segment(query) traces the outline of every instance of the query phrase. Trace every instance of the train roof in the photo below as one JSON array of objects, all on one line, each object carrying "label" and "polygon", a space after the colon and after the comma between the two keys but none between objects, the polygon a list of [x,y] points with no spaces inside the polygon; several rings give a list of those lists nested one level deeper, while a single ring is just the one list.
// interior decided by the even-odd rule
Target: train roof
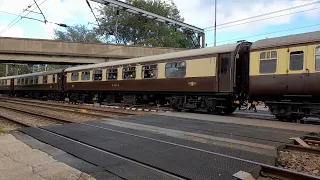
[{"label": "train roof", "polygon": [[251,45],[251,50],[255,50],[273,47],[284,46],[289,45],[306,43],[313,42],[320,42],[320,31],[314,31],[316,32],[311,32],[299,34],[285,36],[273,38],[264,39],[253,42],[252,47]]},{"label": "train roof", "polygon": [[12,79],[13,76],[8,76],[4,77],[0,77],[0,80],[7,80]]},{"label": "train roof", "polygon": [[0,77],[0,80],[13,79],[22,78],[36,76],[43,76],[53,74],[61,73],[63,69],[57,69],[55,70],[40,72],[25,74],[13,76],[4,77]]},{"label": "train roof", "polygon": [[198,56],[211,54],[220,53],[230,52],[235,51],[237,47],[241,42],[238,43],[230,44],[229,44],[212,47],[208,47],[206,48],[189,50],[177,52],[163,54],[150,56],[134,58],[130,59],[114,61],[107,62],[94,64],[87,65],[83,65],[75,67],[66,68],[64,72],[78,71],[86,69],[92,69],[104,67],[121,65],[128,64],[140,63],[156,61],[164,60],[181,58],[186,57]]}]

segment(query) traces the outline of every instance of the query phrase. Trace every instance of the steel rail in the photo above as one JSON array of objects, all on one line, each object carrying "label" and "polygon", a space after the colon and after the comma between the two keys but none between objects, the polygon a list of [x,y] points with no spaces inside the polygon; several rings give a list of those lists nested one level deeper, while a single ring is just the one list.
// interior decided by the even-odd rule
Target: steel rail
[{"label": "steel rail", "polygon": [[3,108],[16,111],[25,113],[34,115],[39,116],[44,118],[48,118],[53,120],[56,121],[63,123],[72,123],[71,121],[65,120],[58,118],[53,117],[49,115],[41,114],[33,112],[27,111],[28,110],[23,110],[16,108],[4,106],[0,104],[0,107]]},{"label": "steel rail", "polygon": [[[261,175],[265,175],[276,178],[287,180],[295,180],[299,179],[308,180],[320,180],[320,177],[310,175],[303,173],[298,172],[269,165],[253,161],[235,157],[218,153],[206,150],[188,146],[180,144],[170,142],[152,138],[134,134],[109,128],[99,126],[85,123],[77,123],[84,125],[111,131],[127,135],[141,138],[159,142],[172,145],[189,149],[215,155],[244,162],[254,164],[261,167],[261,171],[260,173]],[[256,177],[258,177],[257,176],[256,172],[250,172],[254,174],[252,175]]]}]

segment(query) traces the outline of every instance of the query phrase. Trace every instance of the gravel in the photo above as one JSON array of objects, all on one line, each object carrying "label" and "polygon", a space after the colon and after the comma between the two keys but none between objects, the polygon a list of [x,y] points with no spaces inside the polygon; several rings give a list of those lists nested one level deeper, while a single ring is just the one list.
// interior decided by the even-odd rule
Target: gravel
[{"label": "gravel", "polygon": [[12,110],[7,109],[5,108],[1,108],[0,106],[0,116],[1,116],[5,118],[12,119],[12,120],[26,124],[30,126],[46,126],[56,124],[58,123],[56,121],[52,121],[52,119],[48,118],[36,117],[38,116],[27,114],[29,113],[23,113]]},{"label": "gravel", "polygon": [[84,122],[88,121],[99,120],[99,118],[88,115],[77,113],[79,112],[69,112],[59,111],[52,109],[36,107],[32,107],[32,105],[23,105],[10,103],[4,102],[0,102],[0,105],[3,106],[15,108],[26,111],[31,112],[48,115],[48,116],[65,120],[73,122]]},{"label": "gravel", "polygon": [[15,98],[9,99],[13,101],[14,101],[27,102],[32,103],[32,102],[40,104],[53,105],[59,106],[62,107],[69,107],[83,109],[104,111],[107,113],[116,113],[118,112],[123,113],[134,114],[138,115],[141,114],[145,114],[149,112],[140,111],[136,111],[124,109],[119,108],[119,109],[114,108],[110,108],[106,107],[94,106],[93,104],[87,105],[89,104],[75,104],[63,103],[52,101],[43,101],[31,99],[25,100],[27,99],[22,99],[22,100]]},{"label": "gravel", "polygon": [[302,152],[286,150],[287,151],[280,151],[279,153],[279,157],[277,162],[279,167],[281,167],[299,172],[305,173],[316,176],[320,176],[320,155],[311,153]]},{"label": "gravel", "polygon": [[15,130],[22,127],[21,125],[11,121],[4,118],[1,118],[0,116],[0,134],[2,130],[3,131],[5,132]]}]

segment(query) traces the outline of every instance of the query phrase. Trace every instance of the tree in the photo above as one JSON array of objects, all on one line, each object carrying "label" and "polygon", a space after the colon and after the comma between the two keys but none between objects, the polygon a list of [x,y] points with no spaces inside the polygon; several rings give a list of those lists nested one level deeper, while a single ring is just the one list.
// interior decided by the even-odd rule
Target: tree
[{"label": "tree", "polygon": [[[121,44],[131,44],[147,46],[162,47],[191,48],[195,47],[194,46],[191,38],[186,36],[183,32],[175,27],[159,22],[149,19],[145,17],[124,11],[118,10],[114,8],[107,6],[102,6],[99,8],[100,18],[98,20],[100,24],[102,29],[106,32],[104,36],[107,41],[110,41],[111,38],[114,43]],[[179,21],[183,22],[184,20],[179,13],[180,13],[176,6],[172,1],[168,4],[159,0],[125,0],[125,2],[134,6],[154,13],[159,15]],[[96,29],[97,33],[101,32],[101,29]]]},{"label": "tree", "polygon": [[98,37],[94,31],[87,28],[86,26],[82,25],[77,25],[73,26],[70,26],[66,28],[66,31],[64,31],[54,30],[54,39],[57,40],[69,41],[76,42],[90,42],[97,43],[101,42]]},{"label": "tree", "polygon": [[[7,75],[10,76],[14,75],[23,74],[31,73],[32,71],[32,66],[28,65],[14,64],[8,64],[8,70]],[[6,75],[6,64],[0,64],[0,77],[2,77]]]}]

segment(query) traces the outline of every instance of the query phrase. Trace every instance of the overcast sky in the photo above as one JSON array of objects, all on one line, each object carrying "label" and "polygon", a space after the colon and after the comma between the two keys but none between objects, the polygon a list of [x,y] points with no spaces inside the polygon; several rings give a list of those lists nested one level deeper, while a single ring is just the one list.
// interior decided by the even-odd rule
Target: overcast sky
[{"label": "overcast sky", "polygon": [[[252,41],[263,38],[267,38],[310,31],[320,30],[320,3],[314,4],[258,18],[239,22],[242,23],[296,12],[301,11],[305,12],[293,14],[245,24],[236,26],[229,24],[234,26],[222,29],[223,26],[217,26],[217,44],[221,44],[230,43],[242,39]],[[316,0],[217,0],[218,4],[217,9],[217,25],[225,23],[283,9],[301,5],[309,3],[316,2]],[[41,6],[42,11],[46,16],[47,20],[51,21],[64,23],[69,25],[80,24],[88,24],[88,22],[94,22],[94,19],[85,1],[86,0],[47,0]],[[214,0],[172,0],[176,4],[180,12],[186,23],[194,25],[202,28],[206,28],[214,25]],[[38,38],[53,39],[53,29],[58,27],[50,24],[46,25],[36,21],[23,19],[2,34],[0,36],[20,37],[29,38]],[[0,33],[16,16],[4,13],[5,12],[19,14],[29,5],[33,4],[33,0],[0,0]],[[213,46],[213,33],[212,29],[207,29],[206,34],[206,42],[209,46]],[[271,33],[274,32],[302,27],[310,26],[310,27],[276,33]],[[30,13],[29,17],[41,19],[41,15]],[[92,2],[93,7],[99,5]],[[267,35],[255,36],[253,35],[265,34]],[[38,0],[40,3],[46,0]]]}]

